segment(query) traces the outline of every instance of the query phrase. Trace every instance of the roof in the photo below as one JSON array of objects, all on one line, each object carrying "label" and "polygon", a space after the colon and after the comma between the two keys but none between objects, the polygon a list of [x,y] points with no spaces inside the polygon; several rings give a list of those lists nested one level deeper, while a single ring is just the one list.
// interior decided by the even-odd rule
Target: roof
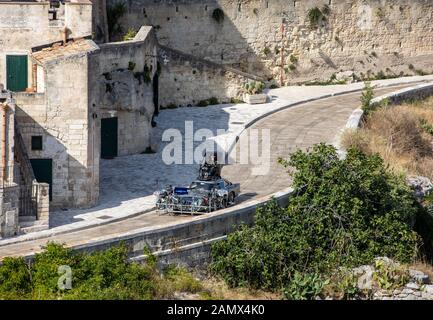
[{"label": "roof", "polygon": [[91,40],[81,38],[77,39],[68,41],[64,46],[61,42],[54,43],[51,47],[44,48],[39,51],[32,53],[33,59],[42,64],[52,61],[75,56],[86,54],[99,49],[99,47]]}]

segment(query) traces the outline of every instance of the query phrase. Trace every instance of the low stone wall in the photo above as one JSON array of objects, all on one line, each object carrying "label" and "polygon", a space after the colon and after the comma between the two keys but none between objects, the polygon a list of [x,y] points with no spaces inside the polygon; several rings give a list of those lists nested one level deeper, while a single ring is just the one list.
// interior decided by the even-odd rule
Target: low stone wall
[{"label": "low stone wall", "polygon": [[[346,275],[350,278],[350,274],[352,275],[356,285],[356,294],[348,298],[355,300],[433,300],[433,285],[429,275],[417,269],[419,267],[413,267],[400,264],[386,257],[378,257],[369,265],[364,265],[347,271]],[[342,297],[327,296],[326,300],[338,299]],[[421,267],[427,270],[432,267],[426,265]]]},{"label": "low stone wall", "polygon": [[9,237],[13,236],[18,234],[19,230],[19,223],[18,219],[19,213],[19,196],[20,194],[18,185],[14,184],[0,189],[0,200],[1,204],[0,209],[0,238]]}]

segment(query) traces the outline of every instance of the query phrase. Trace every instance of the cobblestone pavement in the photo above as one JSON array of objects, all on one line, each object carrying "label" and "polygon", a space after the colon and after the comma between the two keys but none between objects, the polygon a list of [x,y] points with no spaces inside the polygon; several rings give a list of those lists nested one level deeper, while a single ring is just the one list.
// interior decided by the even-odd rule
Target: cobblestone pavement
[{"label": "cobblestone pavement", "polygon": [[[0,257],[37,250],[48,241],[64,242],[71,246],[78,245],[104,238],[112,237],[139,228],[153,228],[177,223],[193,218],[159,216],[154,212],[133,216],[152,207],[154,190],[169,183],[174,184],[187,184],[196,176],[198,165],[165,165],[161,160],[162,143],[156,154],[120,157],[110,161],[103,161],[101,165],[101,204],[93,209],[56,212],[53,213],[52,229],[9,239],[0,240]],[[279,156],[285,157],[296,148],[305,148],[317,142],[332,142],[335,136],[344,125],[351,112],[359,106],[360,92],[356,93],[333,97],[288,108],[256,122],[251,128],[271,128],[272,149],[271,173],[267,176],[253,176],[249,167],[242,168],[238,164],[224,168],[223,174],[231,181],[241,183],[243,195],[241,201],[274,192],[287,187],[290,183],[290,177],[276,161]],[[204,108],[187,108],[165,111],[158,117],[158,127],[152,140],[158,141],[165,129],[176,128],[183,132],[185,119],[193,121],[195,128],[222,129],[227,129],[228,133],[223,138],[232,140],[242,131],[245,124],[267,112],[281,108],[295,102],[343,91],[349,91],[361,88],[360,84],[344,86],[314,87],[292,87],[273,90],[269,93],[273,101],[266,105],[250,106],[245,104],[216,106]],[[399,87],[376,90],[381,94],[395,90]],[[123,220],[106,223],[116,218]],[[83,227],[91,228],[82,231]],[[27,242],[13,244],[19,241]]]}]

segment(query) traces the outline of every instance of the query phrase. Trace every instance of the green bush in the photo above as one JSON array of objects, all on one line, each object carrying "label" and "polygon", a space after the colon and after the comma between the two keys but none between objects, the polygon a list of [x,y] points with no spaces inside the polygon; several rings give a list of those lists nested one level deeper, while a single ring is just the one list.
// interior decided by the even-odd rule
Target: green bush
[{"label": "green bush", "polygon": [[123,37],[123,41],[129,41],[134,39],[137,33],[133,28],[129,28],[127,32]]},{"label": "green bush", "polygon": [[242,226],[225,240],[214,244],[212,248],[213,259],[212,270],[223,277],[230,286],[246,286],[274,290],[290,287],[296,273],[326,275],[341,266],[350,267],[369,263],[377,256],[387,256],[403,262],[411,262],[417,254],[418,237],[412,228],[418,208],[410,190],[406,185],[403,178],[394,175],[387,171],[379,156],[367,156],[354,149],[349,149],[346,159],[340,160],[334,147],[322,144],[318,144],[309,152],[298,151],[291,156],[289,160],[280,160],[284,166],[294,168],[293,185],[296,193],[289,200],[287,208],[280,207],[275,201],[257,210],[254,227]]},{"label": "green bush", "polygon": [[371,102],[374,97],[374,91],[372,87],[370,82],[367,82],[366,81],[364,90],[361,96],[361,103],[362,111],[363,109],[365,115],[367,115],[373,111],[375,107],[371,105]]},{"label": "green bush", "polygon": [[252,81],[248,83],[246,83],[244,84],[243,89],[244,92],[251,95],[255,94],[259,94],[262,93],[265,88],[265,84],[262,82],[256,81]]},{"label": "green bush", "polygon": [[[128,254],[127,248],[123,245],[91,254],[83,253],[75,253],[59,244],[49,243],[42,253],[36,254],[32,264],[28,264],[21,258],[6,258],[0,266],[0,299],[114,299],[144,299],[167,298],[171,297],[175,291],[196,292],[201,289],[200,285],[186,270],[175,267],[170,267],[169,272],[162,276],[158,271],[156,258],[147,251],[143,252],[149,256],[144,264],[133,263],[127,262]],[[59,266],[69,266],[72,271],[72,289],[63,290],[58,287],[59,275],[58,270]]]},{"label": "green bush", "polygon": [[328,281],[321,278],[321,276],[315,273],[311,274],[304,274],[296,272],[292,280],[288,286],[284,291],[285,298],[292,300],[309,300],[314,298],[319,295],[328,283]]}]

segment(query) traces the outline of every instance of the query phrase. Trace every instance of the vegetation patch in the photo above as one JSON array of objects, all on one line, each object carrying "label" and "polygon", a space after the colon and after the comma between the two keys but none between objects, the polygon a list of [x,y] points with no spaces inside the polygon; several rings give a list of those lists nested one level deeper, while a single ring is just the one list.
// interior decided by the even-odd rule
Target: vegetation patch
[{"label": "vegetation patch", "polygon": [[295,193],[289,200],[288,206],[284,208],[273,202],[257,210],[253,227],[242,226],[225,240],[214,244],[212,248],[213,259],[212,270],[233,287],[242,286],[281,291],[289,298],[311,298],[326,285],[326,281],[335,271],[343,267],[347,268],[370,263],[378,256],[388,256],[398,261],[409,262],[414,260],[418,252],[419,236],[413,229],[413,223],[419,209],[410,189],[405,183],[403,178],[387,170],[379,155],[367,155],[355,148],[349,148],[346,159],[340,159],[334,147],[328,145],[320,144],[315,146],[308,152],[298,151],[291,155],[289,160],[280,160],[281,164],[288,168],[292,174]]},{"label": "vegetation patch", "polygon": [[321,9],[318,7],[311,8],[308,12],[308,16],[310,27],[310,28],[315,29],[319,27],[322,22],[327,21],[327,17],[330,13],[330,8],[327,4]]},{"label": "vegetation patch", "polygon": [[199,101],[197,104],[198,107],[204,107],[212,105],[216,105],[220,104],[219,100],[215,97],[211,97],[211,98]]},{"label": "vegetation patch", "polygon": [[136,32],[133,28],[129,28],[127,32],[123,37],[123,41],[129,41],[134,39],[137,34],[137,30]]},{"label": "vegetation patch", "polygon": [[251,95],[258,94],[262,93],[265,88],[265,84],[263,82],[257,81],[250,81],[252,82],[245,83],[243,87],[243,91],[246,93]]},{"label": "vegetation patch", "polygon": [[[49,243],[42,253],[36,254],[34,262],[30,263],[21,258],[5,258],[0,266],[0,299],[42,299],[55,300],[62,299],[107,300],[118,299],[122,300],[131,299],[135,300],[162,299],[173,298],[178,291],[193,294],[203,289],[199,282],[195,279],[183,268],[171,267],[160,273],[156,266],[156,258],[147,252],[148,258],[145,264],[131,263],[127,261],[127,250],[125,246],[114,247],[107,250],[91,254],[73,252],[59,244]],[[71,267],[72,275],[71,287],[62,289],[58,284],[60,276],[58,272],[61,266]]]},{"label": "vegetation patch", "polygon": [[392,169],[405,174],[414,175],[421,175],[433,180],[433,152],[432,148],[433,138],[433,98],[429,98],[425,100],[394,106],[386,106],[381,105],[373,107],[368,107],[368,102],[372,96],[372,90],[368,89],[363,96],[363,107],[367,114],[361,128],[355,132],[348,132],[343,137],[343,143],[346,147],[353,146],[357,147],[367,154],[379,154]]}]

